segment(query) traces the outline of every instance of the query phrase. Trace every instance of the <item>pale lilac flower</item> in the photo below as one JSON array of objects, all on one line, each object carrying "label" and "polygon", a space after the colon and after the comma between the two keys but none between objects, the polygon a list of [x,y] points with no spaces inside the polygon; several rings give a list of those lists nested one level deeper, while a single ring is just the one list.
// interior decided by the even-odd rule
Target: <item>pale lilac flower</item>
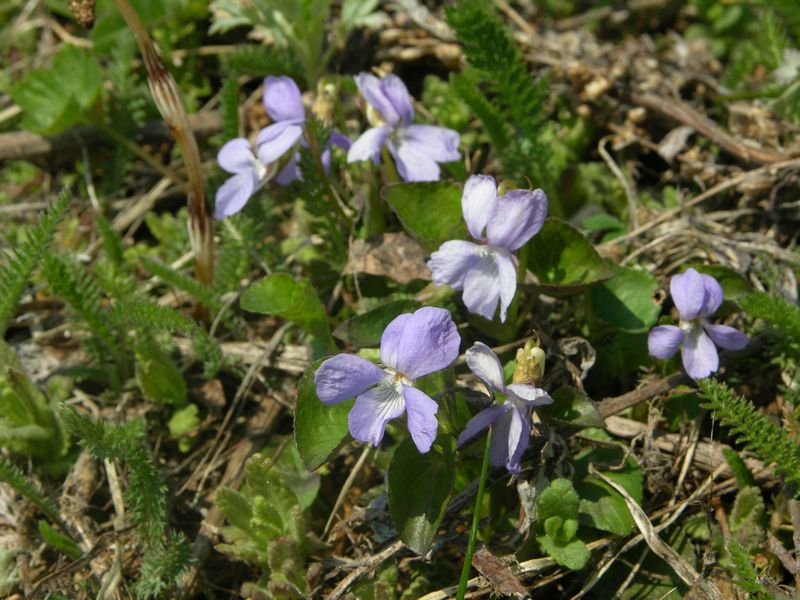
[{"label": "pale lilac flower", "polygon": [[493,405],[479,412],[468,422],[457,443],[460,448],[490,425],[494,426],[490,452],[490,463],[497,468],[503,466],[514,475],[519,475],[521,468],[521,458],[528,446],[531,433],[531,414],[534,407],[551,404],[553,400],[544,390],[525,384],[504,384],[502,367],[498,358],[490,348],[481,342],[476,342],[466,353],[466,362],[472,372],[484,382],[489,389],[506,395],[506,399],[502,405]]},{"label": "pale lilac flower", "polygon": [[410,94],[401,79],[395,75],[388,75],[381,79],[369,73],[361,73],[355,77],[356,84],[368,104],[367,117],[373,127],[364,132],[352,145],[348,153],[348,162],[371,160],[376,163],[380,162],[381,148],[385,144],[395,161],[399,175],[405,181],[437,181],[441,175],[439,164],[460,159],[458,148],[460,137],[457,132],[447,128],[427,125],[413,124],[414,111]]},{"label": "pale lilac flower", "polygon": [[651,330],[648,339],[648,348],[651,355],[660,359],[671,358],[681,346],[683,365],[690,377],[698,379],[707,377],[719,368],[719,358],[715,345],[728,350],[741,350],[748,344],[748,337],[731,326],[710,324],[708,318],[721,306],[723,299],[723,290],[716,279],[708,275],[699,273],[691,267],[683,273],[673,276],[670,283],[670,292],[680,315],[679,326],[668,325],[658,326]]},{"label": "pale lilac flower", "polygon": [[240,211],[252,195],[274,176],[276,169],[276,165],[262,163],[256,156],[247,140],[243,138],[236,138],[226,143],[220,150],[217,157],[218,162],[221,168],[234,175],[225,181],[216,192],[215,205],[215,219],[222,219]]},{"label": "pale lilac flower", "polygon": [[496,182],[492,177],[476,175],[469,178],[465,184],[462,199],[462,212],[470,233],[479,243],[457,240],[445,242],[431,257],[428,263],[434,283],[448,285],[457,290],[463,290],[463,301],[470,312],[492,319],[500,301],[500,321],[505,321],[508,308],[515,294],[517,281],[517,260],[513,254],[541,229],[548,210],[548,198],[542,190],[513,190],[498,198]]},{"label": "pale lilac flower", "polygon": [[380,349],[384,369],[356,355],[340,354],[325,360],[316,371],[315,380],[317,395],[322,402],[332,406],[355,396],[356,401],[348,416],[350,434],[356,440],[373,443],[376,448],[382,439],[388,421],[408,412],[408,429],[415,444],[421,453],[427,453],[436,436],[438,425],[436,415],[439,405],[426,394],[414,386],[414,379],[445,368],[458,357],[460,337],[449,312],[443,308],[423,307],[415,312],[399,315],[387,326],[382,335]]}]

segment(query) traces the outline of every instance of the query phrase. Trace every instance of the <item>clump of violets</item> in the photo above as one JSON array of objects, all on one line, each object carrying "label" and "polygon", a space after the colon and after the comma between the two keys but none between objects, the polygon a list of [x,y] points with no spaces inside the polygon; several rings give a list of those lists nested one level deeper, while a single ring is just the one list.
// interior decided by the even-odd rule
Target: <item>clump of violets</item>
[{"label": "clump of violets", "polygon": [[665,325],[655,327],[648,336],[648,347],[650,354],[656,358],[665,359],[672,357],[680,346],[683,365],[688,375],[694,379],[705,378],[717,371],[720,363],[716,346],[729,350],[741,350],[748,344],[748,337],[731,326],[711,324],[708,319],[714,314],[723,302],[723,290],[718,281],[709,275],[699,273],[694,268],[689,268],[683,273],[673,276],[670,283],[670,292],[680,316],[679,326]]},{"label": "clump of violets", "polygon": [[358,89],[368,104],[367,118],[372,127],[364,132],[350,147],[347,158],[348,162],[371,160],[376,163],[380,162],[381,148],[385,145],[395,161],[398,173],[404,181],[437,181],[440,176],[439,164],[457,160],[461,157],[458,148],[460,137],[457,132],[447,128],[413,123],[414,111],[411,97],[403,81],[395,75],[388,75],[381,79],[369,73],[361,73],[355,77]]},{"label": "clump of violets", "polygon": [[498,196],[497,186],[493,177],[476,175],[470,177],[465,184],[462,197],[462,211],[469,231],[476,243],[460,240],[446,241],[431,257],[428,263],[434,283],[448,285],[463,292],[462,298],[469,311],[489,319],[493,319],[499,300],[500,308],[500,320],[504,322],[517,285],[517,259],[513,253],[530,240],[542,228],[548,209],[548,198],[542,190],[512,190]]},{"label": "clump of violets", "polygon": [[445,308],[423,307],[415,312],[399,315],[386,328],[381,336],[380,353],[384,369],[356,355],[339,354],[324,361],[316,371],[315,382],[318,397],[325,404],[334,405],[356,396],[356,401],[348,416],[350,434],[356,440],[373,443],[376,448],[382,440],[387,422],[407,412],[409,433],[421,454],[428,452],[436,436],[438,404],[426,394],[414,386],[415,379],[447,367],[458,357],[460,337],[450,314]]},{"label": "clump of violets", "polygon": [[496,467],[505,467],[511,474],[518,475],[521,470],[521,459],[529,444],[531,433],[531,417],[534,407],[550,404],[554,401],[545,391],[532,385],[520,383],[505,385],[502,366],[498,358],[490,348],[481,342],[476,342],[466,353],[466,362],[471,371],[493,392],[504,394],[506,398],[502,405],[493,405],[479,412],[468,422],[457,443],[460,448],[475,437],[490,425],[494,427],[490,451],[490,463]]}]

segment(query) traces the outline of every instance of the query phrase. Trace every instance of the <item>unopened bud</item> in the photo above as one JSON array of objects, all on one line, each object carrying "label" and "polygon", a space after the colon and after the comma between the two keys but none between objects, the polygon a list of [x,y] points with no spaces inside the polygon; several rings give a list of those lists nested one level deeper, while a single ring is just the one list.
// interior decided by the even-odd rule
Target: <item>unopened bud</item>
[{"label": "unopened bud", "polygon": [[539,344],[538,340],[530,340],[521,348],[517,350],[516,357],[516,366],[512,378],[512,382],[516,384],[520,383],[522,384],[537,385],[544,376],[546,355],[543,349],[539,348]]},{"label": "unopened bud", "polygon": [[517,185],[512,182],[507,180],[499,181],[497,192],[498,197],[504,196],[507,192],[512,190],[517,189]]}]

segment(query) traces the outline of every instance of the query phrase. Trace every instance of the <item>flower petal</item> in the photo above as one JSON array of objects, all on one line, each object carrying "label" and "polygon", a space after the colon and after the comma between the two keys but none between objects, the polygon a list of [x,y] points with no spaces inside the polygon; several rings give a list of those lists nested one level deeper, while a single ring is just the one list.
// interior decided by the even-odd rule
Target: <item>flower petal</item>
[{"label": "flower petal", "polygon": [[217,191],[215,198],[215,218],[219,220],[239,212],[244,206],[254,192],[258,183],[253,171],[243,171],[227,179]]},{"label": "flower petal", "polygon": [[352,143],[350,139],[344,135],[336,131],[331,131],[329,139],[329,146],[336,146],[342,150],[347,151],[351,147]]},{"label": "flower petal", "polygon": [[701,274],[706,294],[704,304],[700,312],[700,316],[705,317],[711,316],[722,304],[724,298],[723,289],[716,279],[709,275]]},{"label": "flower petal", "polygon": [[706,292],[705,284],[701,275],[694,268],[690,268],[682,273],[672,277],[670,284],[670,291],[674,302],[683,320],[692,320],[698,317],[705,304]]},{"label": "flower petal", "polygon": [[418,146],[410,145],[402,141],[397,149],[390,141],[388,146],[391,153],[395,160],[398,173],[404,181],[411,182],[438,181],[440,177],[440,167],[436,162],[420,151]]},{"label": "flower petal", "polygon": [[381,126],[368,129],[351,145],[348,151],[347,158],[348,163],[365,160],[371,160],[376,164],[380,162],[381,148],[387,139],[390,131],[389,126]]},{"label": "flower petal", "polygon": [[521,190],[511,190],[497,200],[487,225],[487,237],[490,244],[512,251],[516,250],[522,246],[541,229],[548,211],[548,200],[546,195],[540,188],[533,191]]},{"label": "flower petal", "polygon": [[438,410],[438,404],[426,394],[416,388],[403,384],[402,388],[408,416],[408,428],[412,438],[420,453],[427,453],[436,437],[438,429],[438,422],[435,416]]},{"label": "flower petal", "polygon": [[699,379],[707,377],[718,369],[719,365],[719,357],[715,346],[711,338],[700,329],[695,329],[684,337],[682,348],[682,359],[684,367],[691,378],[695,379]]},{"label": "flower petal", "polygon": [[427,265],[431,271],[433,283],[448,285],[456,290],[462,290],[465,278],[467,273],[478,259],[479,246],[470,242],[461,240],[451,240],[442,244],[438,250],[432,253]]},{"label": "flower petal", "polygon": [[369,387],[386,378],[388,373],[376,365],[358,356],[347,354],[339,354],[322,362],[315,374],[315,384],[318,398],[325,404],[336,404],[362,393]]},{"label": "flower petal", "polygon": [[275,178],[276,183],[283,186],[289,185],[293,182],[302,179],[302,174],[298,166],[299,153],[296,153],[282,169]]},{"label": "flower petal", "polygon": [[500,318],[501,322],[505,322],[508,308],[512,301],[516,290],[517,278],[516,266],[511,254],[501,249],[496,249],[493,255],[498,267],[498,278],[500,294]]},{"label": "flower petal", "polygon": [[406,407],[406,402],[398,386],[392,377],[387,377],[378,386],[374,387],[359,395],[348,416],[349,430],[352,437],[358,441],[371,442],[376,448],[382,439],[387,422],[402,415]]},{"label": "flower petal", "polygon": [[509,438],[512,416],[515,411],[510,405],[506,404],[502,407],[506,409],[502,415],[494,422],[492,436],[492,441],[490,451],[490,465],[497,467],[501,467],[506,466],[509,456]]},{"label": "flower petal", "polygon": [[464,289],[462,297],[467,309],[472,313],[480,315],[489,320],[493,318],[496,311],[498,301],[501,295],[498,264],[492,256],[486,256],[475,263],[468,272],[464,280]]},{"label": "flower petal", "polygon": [[505,466],[509,472],[515,475],[519,474],[521,470],[521,459],[529,444],[531,432],[530,415],[530,411],[521,411],[514,409],[510,411],[511,415],[509,426],[507,443],[508,447],[508,459]]},{"label": "flower petal", "polygon": [[494,405],[482,410],[473,417],[467,424],[465,428],[459,436],[457,442],[459,448],[475,437],[488,426],[493,423],[509,410],[508,404],[504,406],[498,405]]},{"label": "flower petal", "polygon": [[447,367],[458,357],[460,338],[449,311],[435,307],[423,307],[411,314],[402,314],[395,318],[384,330],[381,340],[381,359],[383,363],[413,379]]},{"label": "flower petal", "polygon": [[381,88],[384,95],[391,104],[394,111],[400,118],[400,122],[404,125],[408,125],[413,121],[414,113],[412,99],[404,82],[397,76],[393,74],[389,74],[381,80]]},{"label": "flower petal", "polygon": [[455,131],[447,128],[435,126],[413,124],[398,131],[402,140],[402,144],[438,163],[443,163],[457,160],[461,157],[458,147],[460,140],[459,134]]},{"label": "flower petal", "polygon": [[257,138],[257,154],[260,162],[265,165],[276,161],[289,151],[295,144],[299,142],[303,132],[302,126],[292,121],[279,121],[261,130]]},{"label": "flower petal", "polygon": [[[357,86],[361,94],[370,105],[377,109],[383,118],[389,125],[394,126],[400,124],[402,117],[394,105],[394,100],[399,100],[398,104],[402,105],[402,90],[395,89],[396,83],[388,84],[392,88],[392,93],[399,96],[395,99],[390,99],[387,95],[386,88],[383,84],[383,80],[369,73],[362,73],[354,77]],[[409,94],[406,89],[406,96]],[[408,103],[410,107],[410,99]]]},{"label": "flower petal", "polygon": [[476,342],[465,353],[466,363],[470,370],[492,390],[501,392],[505,392],[505,388],[503,374],[503,368],[496,354],[485,344],[481,342]]},{"label": "flower petal", "polygon": [[554,401],[550,395],[544,390],[528,384],[509,384],[506,391],[521,399],[530,407],[542,406],[552,404]]},{"label": "flower petal", "polygon": [[660,359],[667,359],[673,356],[677,351],[680,344],[684,338],[684,332],[678,327],[671,325],[664,325],[653,328],[648,335],[648,349],[651,356]]},{"label": "flower petal", "polygon": [[305,115],[301,93],[295,81],[286,76],[269,76],[264,79],[263,102],[267,114],[275,121],[298,120],[305,121]]},{"label": "flower petal", "polygon": [[484,240],[484,230],[494,209],[497,202],[497,186],[493,177],[481,175],[472,175],[465,183],[461,201],[463,216],[472,237],[478,240]]},{"label": "flower petal", "polygon": [[745,334],[732,327],[724,325],[709,325],[705,328],[708,334],[716,345],[726,350],[741,350],[748,344],[749,340]]},{"label": "flower petal", "polygon": [[220,150],[217,156],[217,160],[221,168],[230,173],[239,173],[253,170],[253,164],[255,156],[249,142],[244,138],[237,138],[227,142]]}]

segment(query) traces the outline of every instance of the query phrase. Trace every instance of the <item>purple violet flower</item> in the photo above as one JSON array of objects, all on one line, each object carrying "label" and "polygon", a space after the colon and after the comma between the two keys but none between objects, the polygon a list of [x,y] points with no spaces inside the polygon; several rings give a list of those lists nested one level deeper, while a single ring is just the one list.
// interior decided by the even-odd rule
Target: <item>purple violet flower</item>
[{"label": "purple violet flower", "polygon": [[496,182],[492,177],[477,175],[469,178],[465,184],[462,199],[462,212],[470,233],[479,243],[457,240],[447,241],[432,255],[428,263],[434,283],[448,285],[457,290],[463,290],[463,300],[469,311],[489,319],[493,319],[499,299],[500,305],[500,321],[505,321],[508,308],[515,294],[517,281],[517,259],[512,253],[521,247],[542,228],[548,209],[548,198],[542,190],[512,190],[498,198]]},{"label": "purple violet flower", "polygon": [[493,425],[494,429],[490,451],[490,463],[496,467],[504,466],[511,474],[518,475],[521,469],[521,458],[529,444],[531,432],[531,414],[534,407],[550,404],[554,401],[544,390],[525,384],[504,384],[502,367],[498,358],[490,348],[481,342],[476,342],[466,353],[466,362],[471,371],[486,384],[490,391],[495,391],[506,395],[506,399],[502,405],[493,405],[479,412],[468,422],[457,443],[459,448],[475,437],[489,425]]},{"label": "purple violet flower", "polygon": [[371,160],[376,163],[380,163],[381,147],[385,144],[396,162],[398,172],[403,181],[437,181],[440,176],[440,168],[438,164],[457,160],[461,157],[458,148],[460,137],[456,131],[443,127],[413,124],[414,111],[410,94],[401,79],[395,75],[388,75],[381,79],[369,73],[361,73],[355,77],[356,84],[368,104],[367,119],[373,127],[365,131],[351,146],[348,153],[348,162]]},{"label": "purple violet flower", "polygon": [[746,335],[729,326],[709,324],[708,318],[721,306],[723,299],[723,291],[718,281],[711,276],[700,273],[690,267],[683,273],[673,276],[670,283],[670,292],[680,315],[680,326],[668,325],[658,326],[652,329],[648,337],[648,347],[650,354],[656,358],[665,359],[672,357],[681,346],[682,361],[687,373],[695,380],[707,377],[719,368],[719,359],[716,346],[729,350],[742,350],[749,341]]},{"label": "purple violet flower", "polygon": [[222,184],[216,193],[215,202],[215,218],[219,220],[239,212],[253,194],[275,175],[277,164],[264,164],[256,156],[247,140],[243,138],[237,138],[227,142],[219,151],[217,158],[220,168],[234,175]]},{"label": "purple violet flower", "polygon": [[348,416],[350,434],[356,440],[373,443],[376,448],[382,439],[388,421],[408,412],[408,429],[415,444],[421,453],[428,452],[436,436],[438,425],[436,415],[439,405],[426,394],[413,386],[413,380],[446,367],[456,359],[459,351],[460,337],[449,312],[442,308],[424,307],[411,314],[401,314],[388,325],[382,334],[380,348],[384,369],[360,357],[347,354],[339,354],[324,361],[316,371],[315,380],[317,395],[323,403],[334,405],[355,396],[356,401]]}]

